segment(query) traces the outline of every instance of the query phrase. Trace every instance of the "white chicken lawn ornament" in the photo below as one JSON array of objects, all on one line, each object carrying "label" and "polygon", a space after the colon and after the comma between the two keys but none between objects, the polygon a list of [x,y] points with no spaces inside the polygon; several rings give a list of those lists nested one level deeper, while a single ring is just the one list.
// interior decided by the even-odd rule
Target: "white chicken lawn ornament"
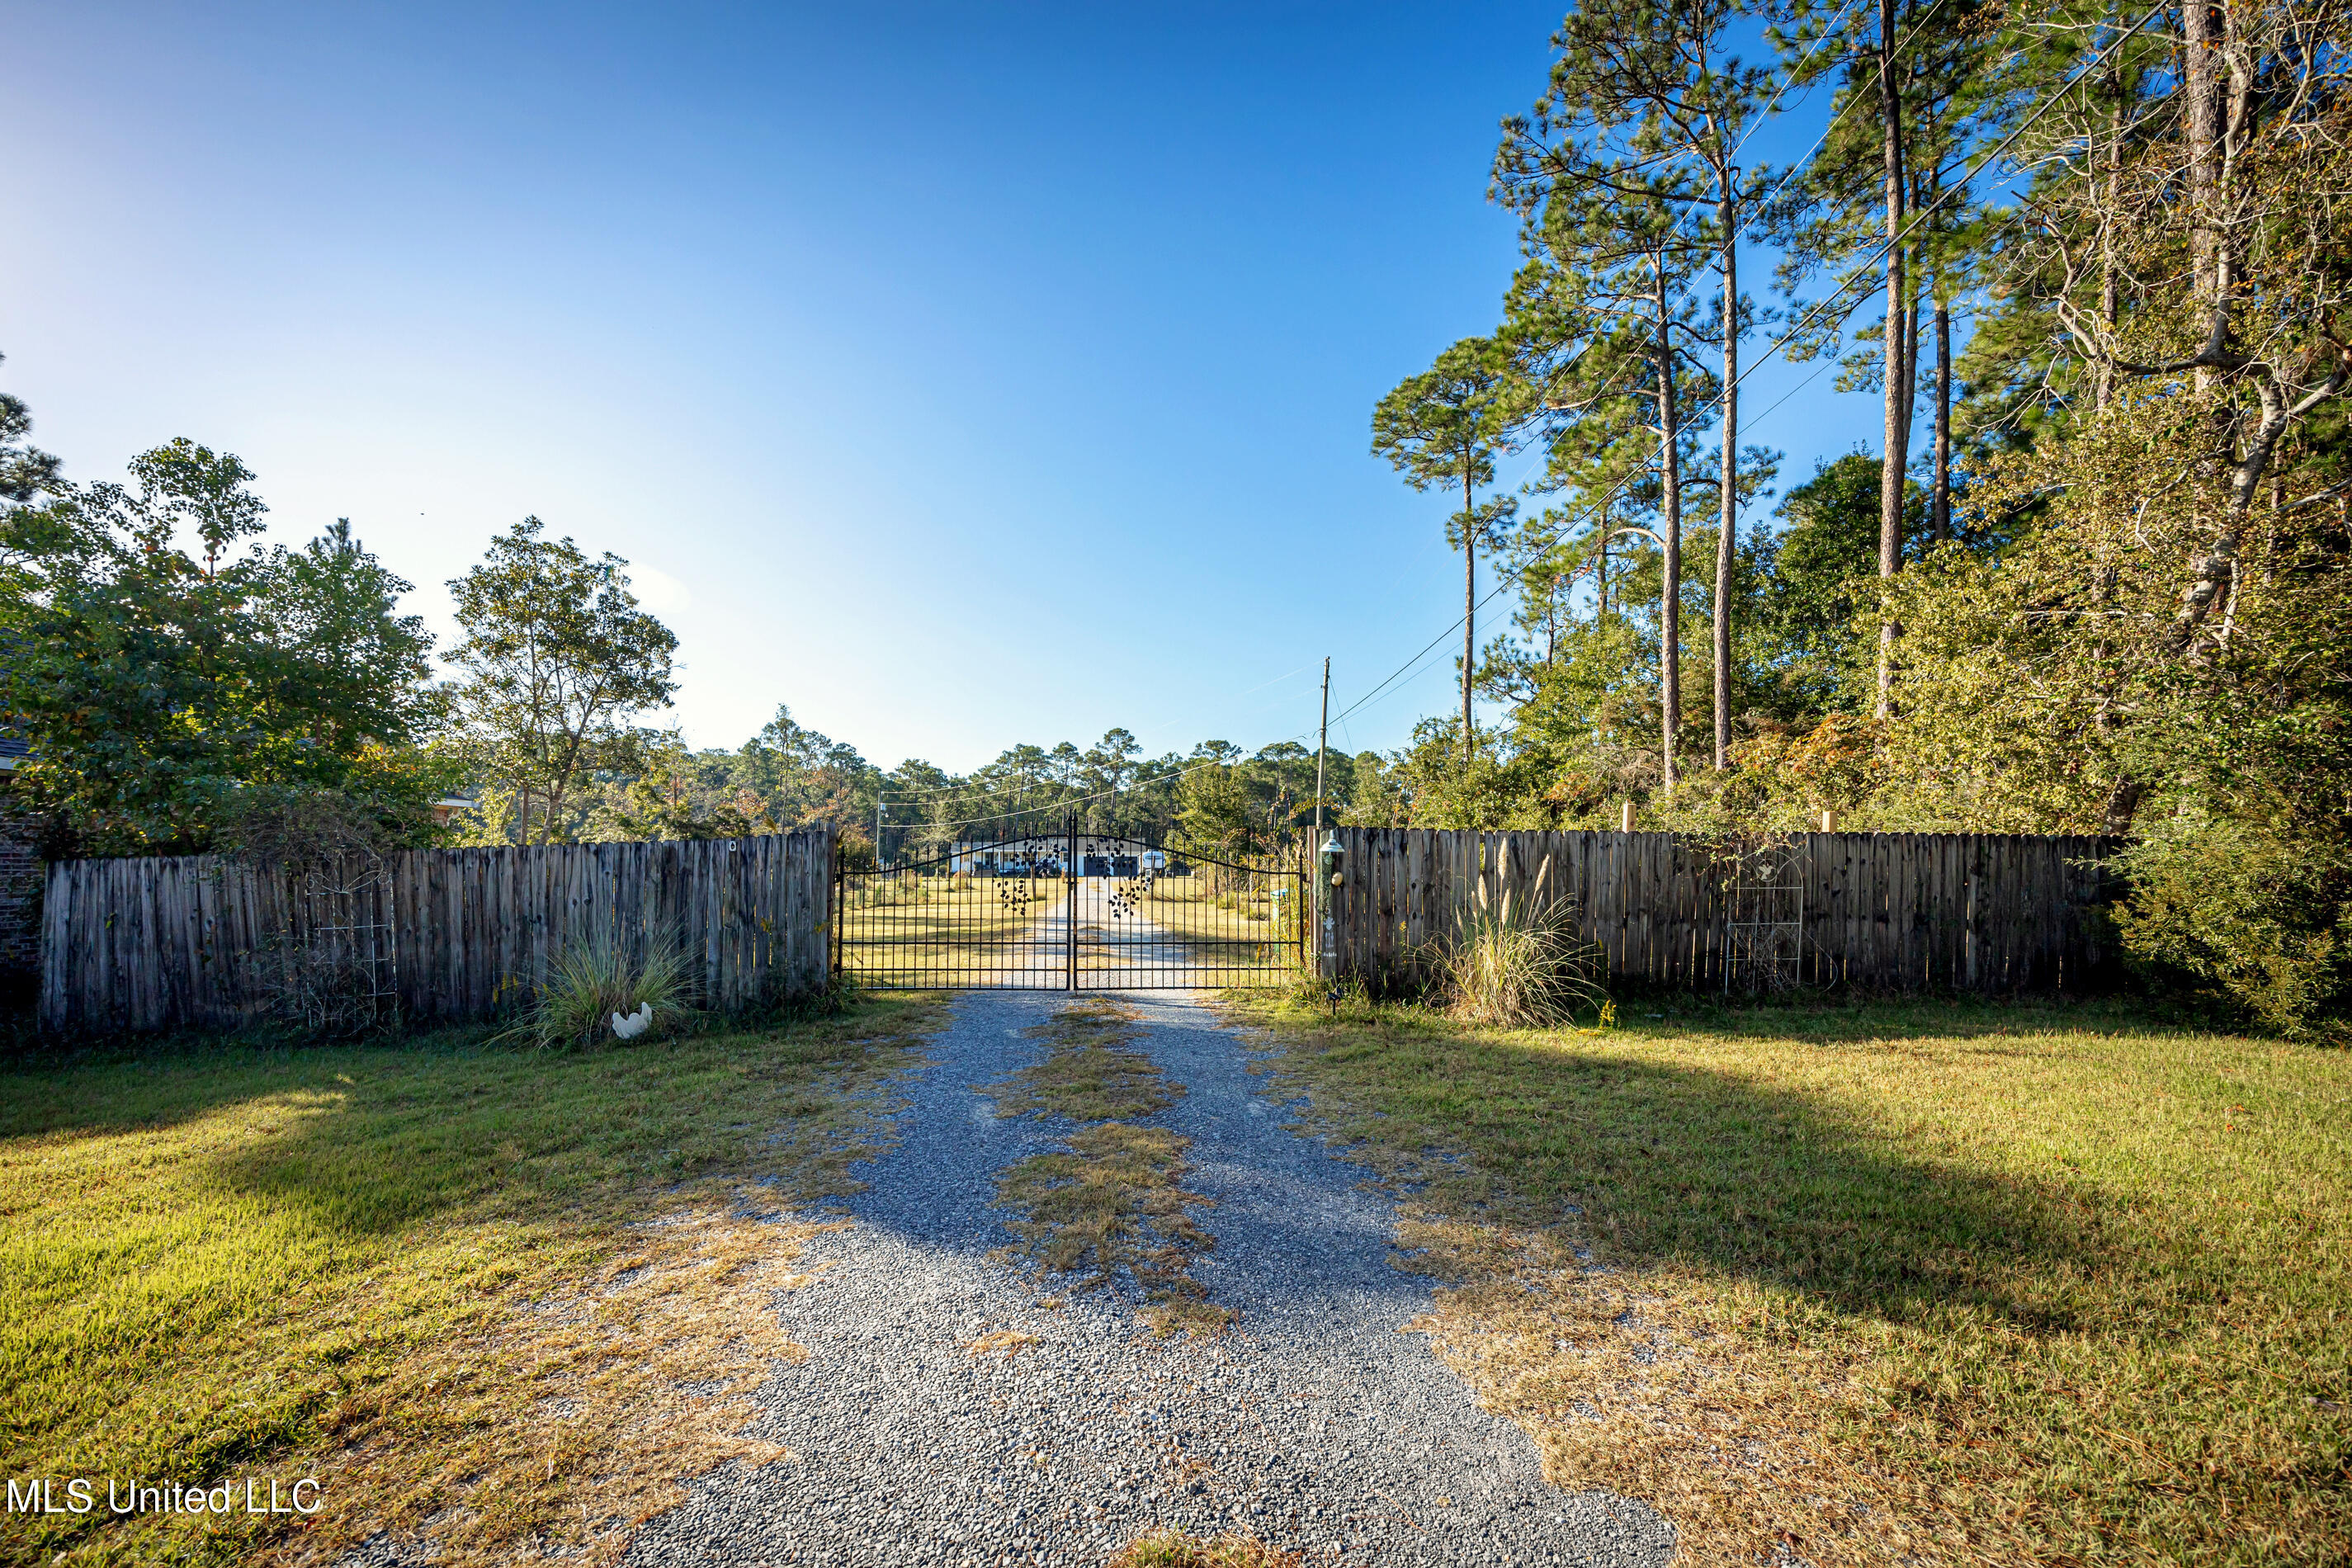
[{"label": "white chicken lawn ornament", "polygon": [[644,1032],[651,1025],[654,1011],[651,1003],[643,1003],[634,1015],[624,1015],[616,1011],[610,1016],[614,1035],[621,1039],[631,1039]]}]

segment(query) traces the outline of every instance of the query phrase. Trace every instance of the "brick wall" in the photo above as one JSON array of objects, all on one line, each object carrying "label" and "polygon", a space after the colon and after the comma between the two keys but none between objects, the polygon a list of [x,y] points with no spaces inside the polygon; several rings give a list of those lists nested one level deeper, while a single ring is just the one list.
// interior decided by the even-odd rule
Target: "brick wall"
[{"label": "brick wall", "polygon": [[41,866],[36,852],[32,823],[16,806],[10,784],[0,774],[0,991],[16,989],[32,982],[38,969],[40,881]]}]

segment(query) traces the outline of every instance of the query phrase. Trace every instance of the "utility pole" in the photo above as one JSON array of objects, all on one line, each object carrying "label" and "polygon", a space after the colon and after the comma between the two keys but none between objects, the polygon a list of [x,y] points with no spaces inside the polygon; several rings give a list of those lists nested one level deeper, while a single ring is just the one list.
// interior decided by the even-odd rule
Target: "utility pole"
[{"label": "utility pole", "polygon": [[1326,759],[1328,748],[1328,696],[1330,658],[1327,655],[1323,669],[1320,718],[1318,723],[1317,795],[1312,843],[1307,859],[1316,889],[1313,910],[1318,944],[1318,971],[1319,974],[1326,965],[1329,946],[1331,920],[1328,910],[1328,889],[1325,877],[1320,874],[1318,858],[1323,838],[1326,790]]},{"label": "utility pole", "polygon": [[1317,795],[1315,819],[1315,832],[1318,847],[1324,824],[1325,778],[1325,760],[1328,742],[1328,691],[1330,659],[1328,655],[1324,663],[1322,681],[1321,717],[1318,726]]}]

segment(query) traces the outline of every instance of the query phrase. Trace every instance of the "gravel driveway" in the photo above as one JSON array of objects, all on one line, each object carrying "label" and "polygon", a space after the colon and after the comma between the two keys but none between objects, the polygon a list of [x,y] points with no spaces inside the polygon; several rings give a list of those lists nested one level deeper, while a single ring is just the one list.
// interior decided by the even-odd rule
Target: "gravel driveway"
[{"label": "gravel driveway", "polygon": [[[1428,1303],[1429,1281],[1390,1266],[1392,1205],[1357,1185],[1365,1173],[1281,1127],[1288,1116],[1244,1069],[1250,1045],[1199,1004],[1165,994],[1125,996],[1145,1020],[1139,1048],[1190,1092],[1156,1121],[1192,1140],[1183,1184],[1217,1203],[1198,1215],[1216,1246],[1192,1270],[1215,1302],[1240,1310],[1238,1328],[1213,1340],[1153,1339],[1135,1317],[1136,1298],[1034,1280],[989,1255],[1010,1240],[992,1197],[1006,1165],[1058,1146],[1072,1124],[996,1116],[979,1089],[1034,1060],[1043,1047],[1022,1035],[1068,1000],[1058,994],[966,993],[930,1045],[930,1064],[908,1083],[896,1146],[862,1173],[871,1186],[848,1205],[856,1225],[810,1243],[801,1268],[830,1262],[816,1283],[778,1298],[783,1328],[812,1353],[763,1385],[752,1432],[791,1448],[795,1458],[749,1472],[734,1465],[689,1484],[689,1500],[645,1525],[627,1563],[1099,1563],[1141,1530],[1167,1525],[1206,1535],[1240,1529],[1321,1563],[1666,1564],[1672,1528],[1644,1506],[1601,1494],[1564,1495],[1543,1483],[1534,1447],[1514,1425],[1482,1412],[1419,1335],[1398,1331]],[[964,1347],[997,1329],[1037,1336],[1024,1352],[971,1356]]]}]

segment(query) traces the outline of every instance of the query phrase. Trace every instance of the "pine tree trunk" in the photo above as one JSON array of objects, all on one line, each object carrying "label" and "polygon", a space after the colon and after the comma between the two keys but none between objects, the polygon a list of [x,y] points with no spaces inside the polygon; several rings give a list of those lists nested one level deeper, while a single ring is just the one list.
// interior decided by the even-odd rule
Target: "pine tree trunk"
[{"label": "pine tree trunk", "polygon": [[1609,543],[1612,517],[1605,510],[1602,517],[1597,585],[1596,630],[1605,626],[1608,611]]},{"label": "pine tree trunk", "polygon": [[[2225,347],[2227,331],[2225,259],[2220,229],[2222,167],[2221,83],[2228,22],[2222,6],[2189,0],[2183,11],[2182,90],[2188,142],[2190,255],[2194,294],[2206,317],[2207,353]],[[2284,426],[2284,403],[2266,391],[2252,452],[2240,456],[2238,435],[2225,417],[2216,431],[2216,447],[2227,451],[2235,468],[2226,523],[2215,543],[2193,563],[2192,577],[2167,640],[2170,652],[2191,651],[2210,609],[2227,603],[2234,577],[2245,516],[2273,442]],[[2193,374],[2200,392],[2210,387],[2214,372],[2202,364]]]},{"label": "pine tree trunk", "polygon": [[1940,297],[1934,306],[1936,367],[1934,418],[1934,484],[1932,511],[1933,538],[1939,543],[1950,537],[1951,449],[1950,406],[1952,382],[1949,307]]},{"label": "pine tree trunk", "polygon": [[2220,174],[2220,76],[2224,34],[2220,7],[2193,0],[2183,10],[2189,185],[2190,251],[2195,289],[2200,301],[2210,313],[2221,309],[2217,211]]},{"label": "pine tree trunk", "polygon": [[2110,71],[2110,83],[2114,97],[2110,104],[2107,132],[2108,220],[2100,225],[2101,263],[2101,359],[2094,373],[2094,407],[2104,408],[2112,396],[2115,374],[2112,360],[2115,350],[2114,332],[2119,318],[2118,268],[2114,231],[2121,196],[2123,94],[2120,59]]},{"label": "pine tree trunk", "polygon": [[[1900,96],[1895,71],[1896,0],[1879,0],[1878,82],[1883,122],[1883,175],[1887,241],[1884,372],[1885,391],[1879,554],[1879,574],[1890,580],[1899,570],[1907,439],[1907,417],[1911,391],[1906,340],[1908,305],[1904,251],[1900,239],[1905,221],[1905,190],[1900,123]],[[1878,642],[1876,716],[1884,721],[1892,710],[1893,657],[1897,627],[1891,618],[1882,618]]]},{"label": "pine tree trunk", "polygon": [[1664,573],[1661,594],[1661,668],[1663,790],[1670,795],[1676,783],[1676,744],[1679,723],[1679,595],[1681,563],[1678,427],[1667,289],[1661,254],[1656,256],[1656,372],[1660,410]]},{"label": "pine tree trunk", "polygon": [[1731,597],[1737,530],[1737,500],[1738,340],[1737,265],[1729,171],[1723,173],[1717,217],[1722,237],[1720,263],[1724,330],[1723,356],[1723,419],[1719,481],[1719,524],[1712,610],[1713,768],[1719,773],[1727,766],[1730,730]]}]

